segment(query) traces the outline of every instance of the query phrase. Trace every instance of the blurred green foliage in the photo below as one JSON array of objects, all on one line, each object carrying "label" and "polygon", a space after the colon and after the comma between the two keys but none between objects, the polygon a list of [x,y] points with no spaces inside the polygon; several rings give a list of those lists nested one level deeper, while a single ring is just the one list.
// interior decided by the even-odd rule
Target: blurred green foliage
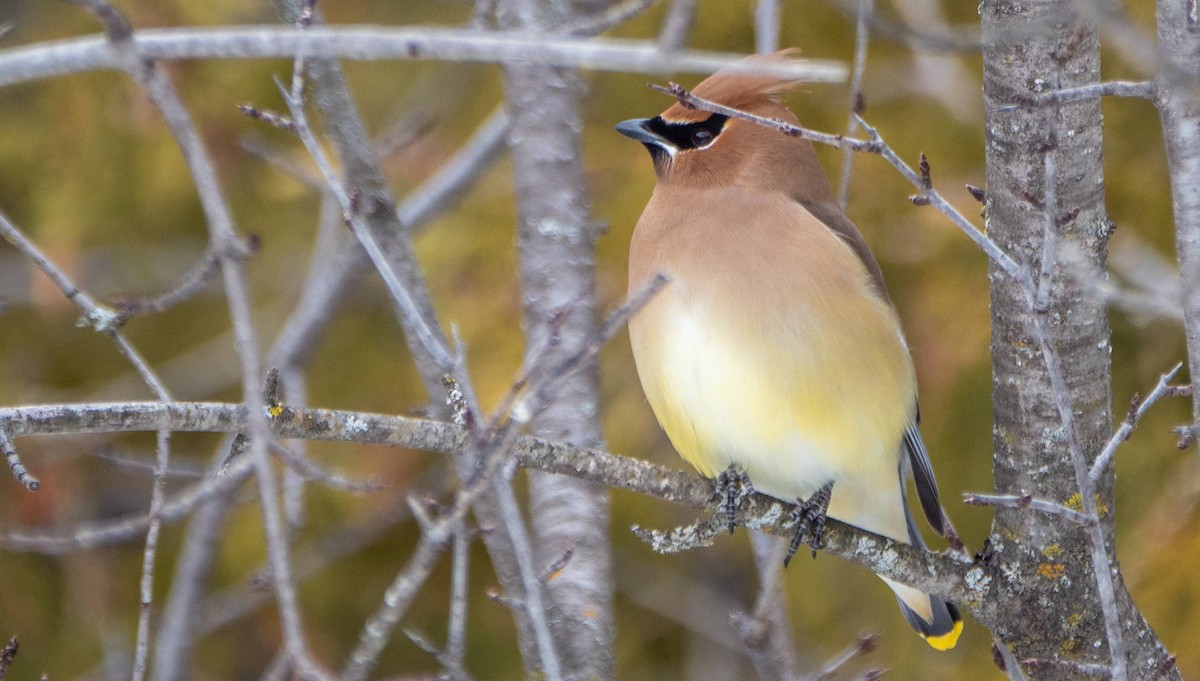
[{"label": "blurred green foliage", "polygon": [[[187,169],[153,108],[123,76],[101,72],[0,89],[0,207],[92,293],[105,300],[164,289],[204,251],[205,228]],[[955,503],[960,491],[991,491],[988,306],[985,258],[944,217],[906,201],[912,190],[883,160],[856,157],[849,210],[880,258],[916,358],[922,390],[924,430],[950,513],[971,548],[987,536],[991,512]],[[663,528],[688,521],[694,514],[623,492],[612,493],[618,609],[617,656],[621,680],[683,678],[721,658],[739,678],[751,674],[727,617],[730,608],[751,608],[757,584],[744,533],[682,556],[655,556],[626,530],[633,523]],[[291,73],[287,61],[197,61],[166,65],[206,139],[243,232],[260,236],[263,248],[249,263],[260,334],[271,340],[299,294],[301,266],[310,256],[319,199],[308,187],[242,150],[239,140],[258,136],[307,168],[298,141],[238,114],[239,102],[283,110],[270,77]],[[1191,558],[1200,558],[1196,453],[1177,453],[1170,428],[1187,418],[1184,399],[1156,406],[1117,458],[1118,549],[1127,583],[1152,624],[1178,658],[1185,676],[1200,676],[1200,649],[1191,637],[1200,624],[1200,585]],[[129,655],[136,619],[141,542],[56,558],[0,552],[0,635],[20,634],[23,647],[10,679],[102,677],[104,660]],[[491,405],[509,388],[522,354],[511,176],[503,161],[415,242],[442,319],[465,338],[476,386]],[[150,398],[105,337],[74,326],[76,311],[8,247],[0,248],[0,389],[4,404]],[[864,631],[880,632],[880,647],[865,663],[890,668],[891,679],[996,678],[987,631],[970,624],[954,652],[934,653],[910,633],[887,590],[867,572],[825,557],[796,561],[786,579],[801,666],[813,669]],[[865,86],[866,117],[906,159],[928,154],[938,186],[969,216],[980,212],[962,185],[984,183],[978,54],[942,53],[966,84],[932,98],[908,46],[879,39],[872,42]],[[417,141],[384,161],[394,188],[401,198],[438,167],[503,98],[495,67],[417,62],[345,64],[363,115],[374,133],[417,112],[433,122]],[[614,122],[663,110],[670,102],[644,85],[666,78],[591,72],[584,116],[585,159],[595,219],[609,226],[599,245],[598,294],[605,307],[623,298],[628,237],[654,182],[643,150],[610,131]],[[115,438],[69,437],[21,440],[24,461],[45,483],[37,495],[0,483],[0,519],[4,527],[54,528],[145,511],[150,479],[113,466],[95,455],[104,450],[147,456],[153,449],[152,435]],[[311,405],[404,413],[427,402],[380,282],[366,274],[340,310],[308,372]],[[1104,107],[1109,211],[1119,226],[1113,249],[1140,241],[1171,257],[1170,201],[1156,113],[1145,101],[1112,101]],[[216,285],[168,314],[135,319],[127,328],[130,339],[161,369],[178,399],[238,399],[237,376],[223,297]],[[301,587],[309,639],[322,660],[341,661],[415,541],[414,524],[400,523],[358,551],[315,572]],[[300,546],[366,521],[430,480],[444,481],[438,456],[376,448],[313,444],[311,455],[340,470],[385,481],[387,491],[361,498],[312,486]],[[602,356],[604,424],[610,450],[681,466],[644,403],[623,335]],[[1114,413],[1185,355],[1177,323],[1139,320],[1113,313]],[[468,667],[481,679],[521,678],[513,628],[506,609],[482,596],[495,582],[478,544],[472,564]],[[270,605],[206,636],[197,656],[204,678],[251,679],[269,661],[279,642],[279,626]],[[831,4],[808,0],[785,5],[781,42],[811,57],[850,60],[854,24]],[[267,3],[127,1],[120,3],[137,26],[214,26],[275,21]],[[6,0],[0,17],[14,26],[1,47],[95,33],[98,27],[82,10],[65,4]],[[322,6],[333,23],[460,25],[470,14],[466,3],[356,1]],[[244,502],[230,516],[213,579],[214,589],[243,587],[265,559],[257,506]],[[753,50],[749,3],[702,1],[690,46],[729,51]],[[788,100],[807,126],[834,132],[846,126],[847,86],[811,86]],[[448,563],[414,603],[404,625],[440,640],[445,633]],[[381,671],[397,674],[436,669],[436,663],[399,635],[383,658]],[[173,440],[173,461],[203,467],[220,441],[214,436],[180,435]],[[183,528],[165,530],[155,601],[164,601]],[[641,38],[655,35],[664,12],[660,5],[612,33]],[[1117,54],[1105,54],[1106,77],[1136,76]],[[951,21],[973,22],[963,3],[944,2]],[[837,176],[842,154],[822,149],[827,173]]]}]

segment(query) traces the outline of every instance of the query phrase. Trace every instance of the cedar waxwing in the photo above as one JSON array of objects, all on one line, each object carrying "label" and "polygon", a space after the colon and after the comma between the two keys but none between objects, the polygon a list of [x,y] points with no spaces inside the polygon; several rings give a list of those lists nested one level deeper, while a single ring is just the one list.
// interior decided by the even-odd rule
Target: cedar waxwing
[{"label": "cedar waxwing", "polygon": [[[896,540],[925,547],[906,502],[908,476],[913,475],[924,513],[939,534],[944,528],[936,482],[919,432],[915,370],[879,266],[859,232],[840,210],[810,142],[743,120],[676,105],[654,118],[624,121],[615,128],[650,150],[658,183],[631,238],[629,270],[630,291],[639,291],[654,275],[664,274],[670,282],[628,325],[639,378],[653,412],[681,457],[710,479],[732,470],[744,471],[754,489],[788,502],[817,498],[829,516]],[[754,114],[799,124],[793,113],[777,101],[779,96],[799,83],[775,77],[718,72],[692,90],[696,96]],[[905,618],[936,650],[953,648],[963,627],[957,606],[883,577],[895,593]],[[758,59],[781,59],[788,51]]]}]

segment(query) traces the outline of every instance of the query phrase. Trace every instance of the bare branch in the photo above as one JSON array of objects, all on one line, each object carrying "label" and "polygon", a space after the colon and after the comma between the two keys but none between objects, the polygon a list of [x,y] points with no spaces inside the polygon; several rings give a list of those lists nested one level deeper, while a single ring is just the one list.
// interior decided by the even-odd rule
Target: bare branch
[{"label": "bare branch", "polygon": [[[306,579],[329,567],[334,561],[362,550],[412,518],[407,499],[402,497],[364,520],[332,528],[316,538],[297,546],[294,556],[295,574],[298,580]],[[272,598],[272,593],[261,588],[265,575],[269,575],[269,568],[262,563],[238,584],[228,587],[209,597],[203,610],[196,618],[195,628],[198,634],[208,634],[245,617]],[[427,473],[412,482],[410,489],[420,489],[425,493],[438,495],[446,490]]]},{"label": "bare branch", "polygon": [[1052,104],[1066,103],[1108,96],[1147,99],[1154,99],[1156,95],[1156,87],[1154,81],[1105,81],[1069,88],[1060,89],[1056,87],[1048,91],[1030,95],[1020,95],[1017,102],[1000,108],[1005,111],[1026,107],[1037,107]]},{"label": "bare branch", "polygon": [[382,607],[365,623],[358,643],[340,677],[344,681],[361,681],[366,678],[389,639],[389,635],[430,573],[445,547],[447,537],[437,524],[426,528],[404,568],[394,578],[385,593]]},{"label": "bare branch", "polygon": [[879,154],[921,191],[921,204],[932,205],[948,217],[994,261],[1007,273],[1024,286],[1029,287],[1029,274],[984,233],[974,227],[972,223],[943,198],[930,182],[927,160],[920,175],[904,162],[883,140],[876,130],[856,115],[859,124],[869,134],[870,140],[848,139],[842,136],[816,132],[778,120],[766,118],[721,105],[698,97],[676,83],[672,83],[667,87],[651,85],[652,89],[671,95],[684,105],[750,121],[787,134],[849,150]]},{"label": "bare branch", "polygon": [[470,556],[471,533],[465,521],[460,521],[455,529],[453,549],[453,558],[451,581],[451,596],[449,609],[447,642],[443,657],[443,661],[454,680],[458,681],[465,677],[464,658],[466,647],[467,599],[468,575]]},{"label": "bare branch", "polygon": [[634,524],[631,529],[632,533],[646,543],[657,553],[669,555],[700,548],[711,547],[718,536],[724,532],[728,524],[724,514],[710,514],[690,525],[673,528],[666,532],[644,528]]},{"label": "bare branch", "polygon": [[665,87],[653,84],[648,85],[651,89],[672,96],[685,107],[707,111],[752,122],[778,131],[784,134],[848,150],[869,153],[880,153],[881,149],[878,143],[874,141],[847,138],[841,135],[833,135],[816,131],[790,124],[783,120],[767,118],[720,104],[697,96],[677,83],[671,82]]},{"label": "bare branch", "polygon": [[1132,400],[1127,415],[1093,463],[1089,476],[1094,484],[1098,483],[1110,464],[1119,446],[1129,438],[1137,424],[1148,409],[1161,398],[1167,396],[1178,396],[1184,394],[1186,387],[1172,386],[1168,383],[1183,366],[1179,363],[1162,376],[1154,388],[1143,401],[1136,393]]},{"label": "bare branch", "polygon": [[594,36],[626,22],[642,13],[659,0],[628,0],[616,4],[593,16],[585,17],[567,24],[552,32],[564,35],[577,36]]},{"label": "bare branch", "polygon": [[312,189],[322,193],[326,191],[324,183],[309,170],[293,159],[287,153],[272,145],[262,138],[255,135],[249,135],[239,139],[239,146],[245,151],[251,155],[258,158]]},{"label": "bare branch", "polygon": [[1050,515],[1064,519],[1082,527],[1089,527],[1097,523],[1094,519],[1068,507],[1047,500],[1035,498],[1028,494],[1020,495],[993,495],[968,493],[963,495],[963,502],[968,505],[1001,507],[1006,508],[1029,508]]},{"label": "bare branch", "polygon": [[[193,268],[183,275],[176,285],[169,290],[154,297],[139,299],[126,299],[118,301],[117,306],[125,317],[151,313],[162,313],[193,297],[205,288],[219,273],[219,258],[211,249],[207,249]],[[251,250],[255,250],[256,244],[250,243]]]},{"label": "bare branch", "polygon": [[512,418],[519,423],[527,422],[534,412],[530,405],[547,402],[567,379],[594,359],[604,345],[616,335],[628,322],[629,318],[647,304],[670,281],[659,273],[609,315],[598,328],[595,335],[578,352],[536,379],[530,379],[530,383],[537,383],[537,387],[526,392],[512,407]]},{"label": "bare branch", "polygon": [[855,642],[825,664],[822,669],[814,674],[803,677],[803,681],[827,681],[833,677],[850,662],[875,650],[879,636],[875,634],[861,634]]},{"label": "bare branch", "polygon": [[732,622],[738,633],[761,681],[784,681],[796,678],[796,659],[788,619],[782,566],[789,544],[788,539],[751,531],[750,538],[760,582],[759,592],[752,613],[737,611],[731,613]]},{"label": "bare branch", "polygon": [[290,118],[249,104],[239,104],[237,107],[240,112],[248,118],[265,123],[270,126],[283,131],[293,134],[297,134],[296,122]]},{"label": "bare branch", "polygon": [[[1086,527],[1091,559],[1103,616],[1111,661],[1113,681],[1124,681],[1128,676],[1123,633],[1119,620],[1119,613],[1109,554],[1105,543],[1103,529],[1099,522],[1095,486],[1092,481],[1076,425],[1060,357],[1051,343],[1046,314],[1033,314],[1033,328],[1051,385],[1051,392],[1067,437],[1068,450],[1080,493],[1083,514],[1094,521]],[[1036,292],[1027,287],[1027,294],[1032,297]]]},{"label": "bare branch", "polygon": [[[846,137],[852,137],[858,132],[858,118],[864,111],[863,84],[870,33],[870,21],[874,12],[874,0],[858,0],[856,15],[855,49],[850,87],[849,110],[846,132]],[[839,187],[838,204],[844,211],[847,205],[854,155],[853,150],[844,148],[842,171]]]},{"label": "bare branch", "polygon": [[[175,432],[242,432],[248,425],[248,412],[242,404],[179,402],[168,405],[154,402],[81,405],[53,405],[0,409],[0,421],[16,437],[40,434],[141,432],[167,428]],[[517,466],[572,476],[700,510],[710,509],[714,488],[710,480],[602,451],[526,437],[518,440],[510,450]],[[971,566],[954,557],[937,555],[828,519],[822,549],[889,577],[956,602],[982,602],[991,579],[981,567]],[[318,409],[296,409],[285,406],[281,415],[271,421],[278,437],[373,444],[408,449],[460,454],[467,446],[468,434],[448,423],[396,416]],[[11,549],[57,553],[135,538],[146,529],[144,516],[86,527],[87,531],[59,538],[11,533],[0,538],[0,544]],[[249,470],[244,456],[226,473],[187,490],[164,504],[164,522],[179,520],[214,493],[237,486]],[[758,493],[745,499],[738,507],[738,523],[790,538],[793,533],[777,526],[790,506]],[[724,529],[723,516],[714,526],[717,533]]]},{"label": "bare branch", "polygon": [[39,490],[41,486],[40,481],[28,471],[22,463],[11,437],[6,428],[0,427],[0,448],[3,452],[6,462],[15,480],[31,493]]},{"label": "bare branch", "polygon": [[[161,61],[187,59],[252,59],[290,57],[301,54],[314,58],[362,60],[413,59],[495,63],[517,61],[596,70],[647,73],[711,73],[724,68],[747,73],[765,73],[816,82],[839,82],[847,73],[840,63],[816,60],[796,60],[775,64],[749,64],[741,62],[741,55],[690,50],[663,53],[656,44],[644,41],[579,39],[516,31],[480,31],[457,29],[316,27],[303,30],[269,25],[210,29],[147,29],[138,31],[130,42],[133,56],[139,60]],[[87,37],[0,51],[0,86],[88,71],[122,68],[102,37]]]},{"label": "bare branch", "polygon": [[161,515],[166,493],[166,473],[169,466],[170,438],[172,433],[166,429],[161,429],[157,432],[156,445],[156,457],[154,473],[154,482],[149,513],[150,525],[147,532],[143,554],[138,623],[135,645],[135,656],[132,679],[138,681],[144,680],[149,653],[150,637],[150,618],[153,601],[154,578],[159,537],[162,525]]},{"label": "bare branch", "polygon": [[965,234],[993,261],[1015,280],[1028,288],[1029,273],[983,232],[975,228],[973,224],[947,201],[930,183],[926,171],[918,174],[900,158],[890,146],[886,144],[876,130],[859,118],[860,125],[866,130],[873,143],[878,145],[878,153],[916,187],[922,191],[921,197],[949,218]]},{"label": "bare branch", "polygon": [[16,226],[4,213],[0,211],[0,235],[15,247],[52,281],[65,297],[79,308],[83,315],[83,320],[97,332],[111,335],[117,331],[124,320],[118,312],[96,302],[85,292],[79,289],[70,278],[37,248]]},{"label": "bare branch", "polygon": [[1200,34],[1197,30],[1197,4],[1194,0],[1180,1],[1159,0],[1156,4],[1158,49],[1162,61],[1156,79],[1156,106],[1159,110],[1168,164],[1175,232],[1176,253],[1180,266],[1180,290],[1193,403],[1191,424],[1185,439],[1195,441],[1200,434],[1200,194],[1195,190],[1200,184],[1200,141],[1194,122],[1200,114],[1200,95],[1195,88],[1200,72],[1195,56],[1200,45]]},{"label": "bare branch", "polygon": [[402,316],[410,324],[422,349],[430,356],[436,367],[439,376],[453,372],[454,360],[441,337],[440,331],[432,327],[413,294],[382,249],[358,208],[350,190],[345,187],[308,124],[303,102],[292,98],[293,94],[281,84],[277,83],[292,115],[298,135],[318,167],[326,183],[336,198],[356,236],[380,274],[394,301],[402,311]]},{"label": "bare branch", "polygon": [[[156,465],[154,460],[118,451],[108,447],[103,447],[94,453],[100,460],[112,465],[114,468],[153,475]],[[166,472],[166,478],[193,479],[202,477],[206,474],[202,468],[194,466],[174,464]]]}]

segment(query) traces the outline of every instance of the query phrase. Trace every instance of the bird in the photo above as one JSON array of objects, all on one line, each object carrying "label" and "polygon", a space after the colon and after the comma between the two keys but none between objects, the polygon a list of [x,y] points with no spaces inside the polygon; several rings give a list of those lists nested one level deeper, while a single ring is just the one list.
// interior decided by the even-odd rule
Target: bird
[{"label": "bird", "polygon": [[[638,291],[660,276],[669,282],[628,323],[636,370],[650,407],[675,449],[686,462],[721,486],[745,477],[756,491],[800,505],[798,521],[809,521],[814,552],[826,516],[925,549],[925,544],[907,504],[908,478],[912,477],[924,514],[938,535],[946,531],[936,480],[920,433],[915,368],[878,262],[860,233],[838,205],[811,142],[738,117],[686,106],[679,100],[656,117],[623,121],[615,130],[644,145],[652,157],[657,183],[630,239],[629,291]],[[692,89],[693,96],[746,113],[799,125],[780,97],[802,84],[791,79],[722,69]],[[964,625],[955,604],[881,576],[897,597],[904,618],[936,650],[954,648]],[[792,57],[794,49],[749,59],[777,61]]]}]

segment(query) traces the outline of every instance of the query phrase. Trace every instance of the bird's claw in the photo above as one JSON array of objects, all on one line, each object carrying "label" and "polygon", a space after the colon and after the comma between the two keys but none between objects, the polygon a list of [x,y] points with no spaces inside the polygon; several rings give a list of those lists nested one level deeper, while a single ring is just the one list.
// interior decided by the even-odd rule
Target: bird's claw
[{"label": "bird's claw", "polygon": [[737,464],[732,464],[715,479],[715,490],[717,497],[717,503],[722,505],[728,530],[730,534],[734,533],[737,508],[742,500],[754,492],[748,476]]},{"label": "bird's claw", "polygon": [[784,559],[784,567],[787,567],[806,535],[814,559],[823,535],[833,486],[832,481],[818,490],[807,500],[799,499],[796,506],[785,519],[785,525],[794,525],[795,531]]}]

